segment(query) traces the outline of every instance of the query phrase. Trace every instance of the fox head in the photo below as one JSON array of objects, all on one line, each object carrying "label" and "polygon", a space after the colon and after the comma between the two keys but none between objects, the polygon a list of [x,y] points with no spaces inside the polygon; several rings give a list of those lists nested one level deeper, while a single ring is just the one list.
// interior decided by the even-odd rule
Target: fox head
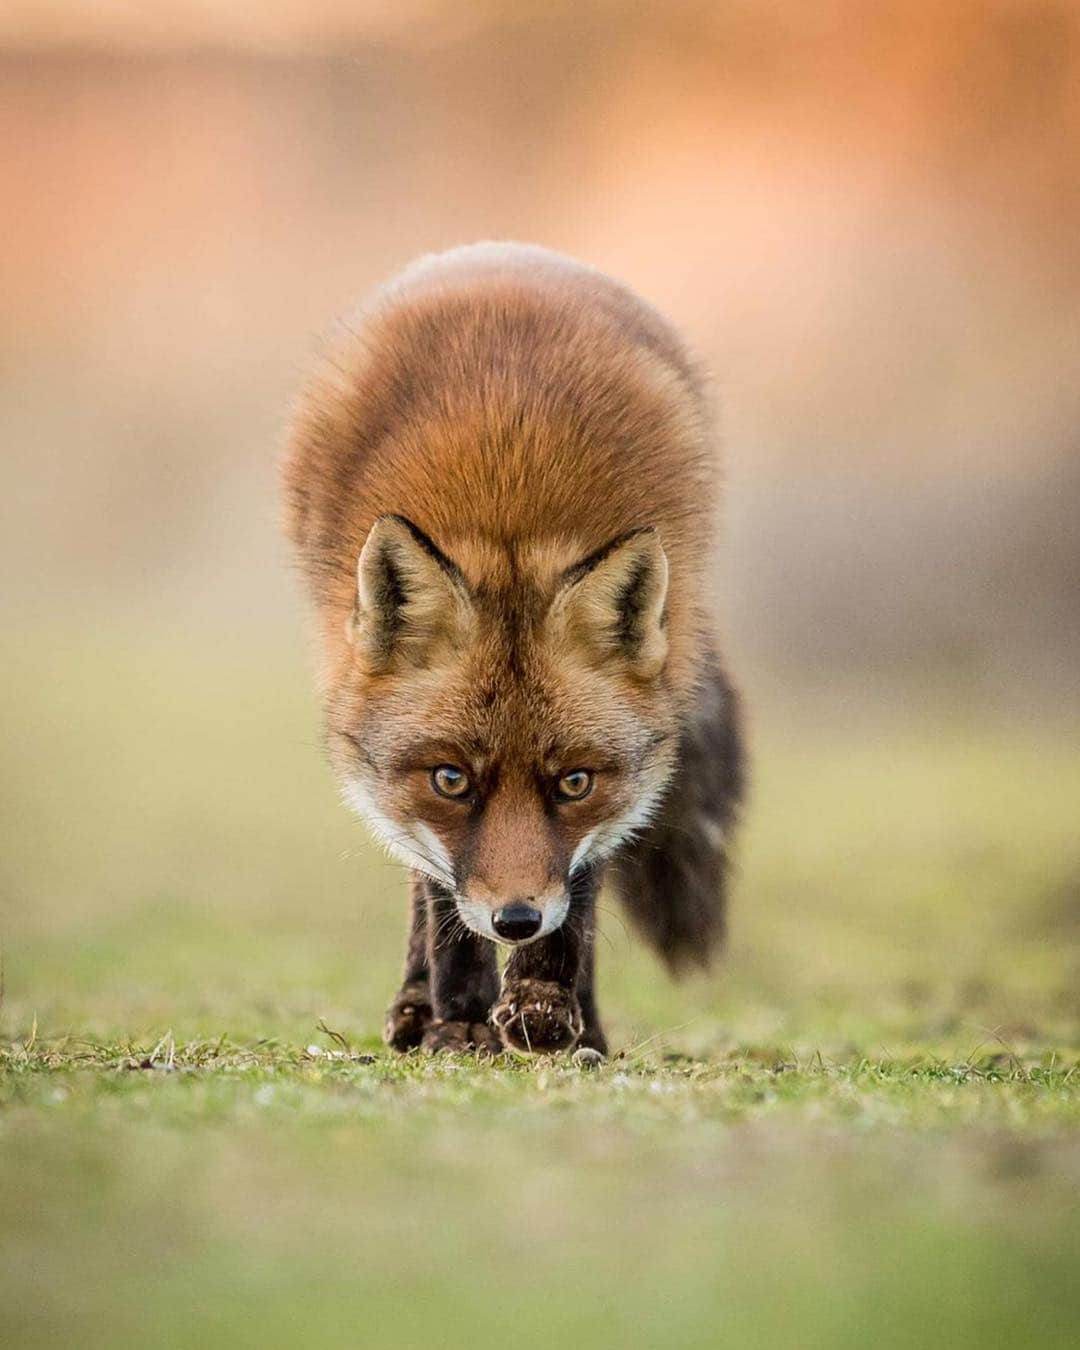
[{"label": "fox head", "polygon": [[654,530],[625,533],[585,557],[570,539],[514,546],[458,539],[447,554],[406,518],[389,514],[375,521],[360,554],[346,653],[328,692],[329,739],[346,798],[396,856],[453,894],[462,922],[482,936],[507,943],[532,940],[558,929],[571,910],[574,880],[647,822],[669,781],[675,754],[675,713],[665,678],[668,559]]}]

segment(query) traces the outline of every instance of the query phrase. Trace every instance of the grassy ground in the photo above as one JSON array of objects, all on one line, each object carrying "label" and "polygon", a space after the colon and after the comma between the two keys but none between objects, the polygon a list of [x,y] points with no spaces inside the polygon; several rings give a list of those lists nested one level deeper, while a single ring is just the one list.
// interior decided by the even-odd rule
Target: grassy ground
[{"label": "grassy ground", "polygon": [[615,1058],[593,1073],[564,1062],[488,1065],[384,1057],[376,1033],[397,972],[404,921],[403,886],[333,799],[303,670],[276,652],[231,656],[229,645],[131,644],[105,631],[95,641],[39,639],[2,661],[0,916],[5,985],[0,1017],[0,1344],[16,1346],[541,1346],[776,1347],[1075,1346],[1080,1334],[1080,759],[1076,726],[1020,725],[908,703],[869,714],[836,698],[798,710],[756,691],[756,778],[725,967],[716,978],[672,987],[608,910],[600,970]]}]

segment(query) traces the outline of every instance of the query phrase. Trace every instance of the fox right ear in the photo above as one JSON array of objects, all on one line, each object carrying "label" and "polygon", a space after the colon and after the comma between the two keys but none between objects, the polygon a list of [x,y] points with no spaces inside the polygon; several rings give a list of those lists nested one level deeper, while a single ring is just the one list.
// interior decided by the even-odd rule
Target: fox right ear
[{"label": "fox right ear", "polygon": [[351,633],[359,655],[373,672],[430,662],[434,648],[441,644],[458,645],[470,629],[473,611],[467,583],[459,568],[418,528],[402,516],[388,515],[377,518],[361,550],[358,566],[356,604]]}]

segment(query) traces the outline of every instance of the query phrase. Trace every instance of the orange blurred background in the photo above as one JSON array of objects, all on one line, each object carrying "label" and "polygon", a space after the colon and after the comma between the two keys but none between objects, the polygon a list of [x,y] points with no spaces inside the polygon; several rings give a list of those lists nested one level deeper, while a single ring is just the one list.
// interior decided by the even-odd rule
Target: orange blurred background
[{"label": "orange blurred background", "polygon": [[1065,0],[915,0],[881,3],[468,4],[431,0],[214,6],[179,0],[151,5],[21,2],[0,14],[1,103],[6,149],[0,258],[4,525],[0,553],[8,634],[106,619],[294,638],[298,602],[277,536],[274,463],[286,404],[317,332],[357,297],[416,254],[483,237],[530,239],[571,253],[623,278],[680,323],[717,374],[729,490],[728,602],[735,643],[748,667],[780,672],[790,687],[848,678],[874,690],[912,676],[961,696],[1054,703],[1077,699],[1080,646],[1080,179],[1080,11]]}]

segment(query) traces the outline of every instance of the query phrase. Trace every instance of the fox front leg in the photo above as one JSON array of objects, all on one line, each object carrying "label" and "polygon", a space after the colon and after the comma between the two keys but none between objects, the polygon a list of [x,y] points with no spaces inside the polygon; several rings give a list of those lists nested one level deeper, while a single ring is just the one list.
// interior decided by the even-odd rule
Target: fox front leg
[{"label": "fox front leg", "polygon": [[445,1051],[497,1054],[501,1048],[498,1037],[488,1024],[488,1015],[498,991],[498,976],[494,944],[469,930],[461,922],[453,896],[431,883],[425,883],[427,891],[427,919],[426,942],[432,1017],[423,1034],[420,1044],[422,1049],[430,1053]]},{"label": "fox front leg", "polygon": [[384,1029],[384,1040],[390,1048],[402,1052],[419,1047],[432,1018],[427,932],[427,896],[424,880],[414,873],[412,879],[410,932],[402,985],[387,1011]]},{"label": "fox front leg", "polygon": [[490,1016],[505,1048],[521,1053],[550,1053],[572,1049],[579,1042],[604,1054],[607,1046],[598,1018],[593,987],[594,895],[591,884],[572,901],[571,912],[561,928],[546,937],[515,949],[505,968],[500,997]]}]

